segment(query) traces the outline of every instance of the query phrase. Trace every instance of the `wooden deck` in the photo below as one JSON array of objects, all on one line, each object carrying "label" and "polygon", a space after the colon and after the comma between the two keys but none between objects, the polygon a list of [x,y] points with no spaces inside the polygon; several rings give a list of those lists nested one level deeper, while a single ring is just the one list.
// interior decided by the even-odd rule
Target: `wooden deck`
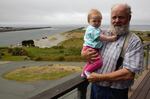
[{"label": "wooden deck", "polygon": [[130,97],[129,99],[150,99],[150,71],[149,71],[139,85],[134,91]]}]

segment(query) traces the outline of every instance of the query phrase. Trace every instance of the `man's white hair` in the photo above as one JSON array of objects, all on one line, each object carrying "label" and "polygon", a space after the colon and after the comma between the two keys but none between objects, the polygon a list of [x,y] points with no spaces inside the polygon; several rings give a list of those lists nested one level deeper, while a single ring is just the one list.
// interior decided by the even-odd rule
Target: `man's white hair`
[{"label": "man's white hair", "polygon": [[114,5],[113,5],[111,9],[111,11],[112,11],[114,7],[118,6],[122,6],[125,7],[126,11],[127,14],[130,15],[131,15],[132,11],[131,10],[131,6],[127,5],[129,4],[123,3],[119,3]]}]

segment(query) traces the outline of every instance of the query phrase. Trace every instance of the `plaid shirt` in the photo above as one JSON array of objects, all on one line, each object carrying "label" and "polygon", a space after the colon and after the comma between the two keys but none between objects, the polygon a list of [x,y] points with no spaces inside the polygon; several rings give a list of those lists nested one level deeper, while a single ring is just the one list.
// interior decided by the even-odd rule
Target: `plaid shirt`
[{"label": "plaid shirt", "polygon": [[[119,67],[122,68],[126,68],[135,73],[136,73],[142,70],[143,66],[143,55],[144,57],[142,43],[138,36],[134,34],[132,34],[128,42],[128,45],[125,51],[124,59],[123,62],[123,66]],[[109,73],[115,71],[118,58],[119,58],[122,48],[123,44],[125,40],[125,36],[121,36],[118,40],[114,42],[110,42],[104,43],[104,44],[103,48],[101,52],[103,59],[103,65],[99,70],[98,68],[97,73],[103,74],[105,73]],[[127,80],[125,81],[108,82],[104,81],[98,82],[97,84],[101,86],[111,86],[109,87],[119,89],[123,89],[127,88],[133,84],[133,80]]]}]

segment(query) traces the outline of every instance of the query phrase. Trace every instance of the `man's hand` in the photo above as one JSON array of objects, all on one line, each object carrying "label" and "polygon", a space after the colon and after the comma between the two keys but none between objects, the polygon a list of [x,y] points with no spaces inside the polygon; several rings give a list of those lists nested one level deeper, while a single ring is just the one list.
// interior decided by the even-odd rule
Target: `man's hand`
[{"label": "man's hand", "polygon": [[100,74],[96,73],[94,73],[94,72],[90,74],[88,78],[87,76],[88,81],[91,82],[96,82],[100,80],[99,77],[100,79]]},{"label": "man's hand", "polygon": [[81,55],[87,59],[88,60],[92,61],[96,59],[97,59],[97,57],[99,54],[97,51],[91,48],[88,48],[88,49],[84,51],[82,49]]}]

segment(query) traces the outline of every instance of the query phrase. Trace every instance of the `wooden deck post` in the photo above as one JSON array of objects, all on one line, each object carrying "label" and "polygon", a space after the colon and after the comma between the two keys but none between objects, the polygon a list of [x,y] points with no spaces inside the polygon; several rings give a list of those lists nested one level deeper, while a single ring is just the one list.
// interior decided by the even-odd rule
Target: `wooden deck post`
[{"label": "wooden deck post", "polygon": [[89,83],[90,82],[86,81],[84,83],[80,85],[77,89],[78,89],[77,95],[77,99],[86,99],[87,88]]},{"label": "wooden deck post", "polygon": [[146,54],[146,70],[148,70],[149,60],[149,45],[147,45]]}]

